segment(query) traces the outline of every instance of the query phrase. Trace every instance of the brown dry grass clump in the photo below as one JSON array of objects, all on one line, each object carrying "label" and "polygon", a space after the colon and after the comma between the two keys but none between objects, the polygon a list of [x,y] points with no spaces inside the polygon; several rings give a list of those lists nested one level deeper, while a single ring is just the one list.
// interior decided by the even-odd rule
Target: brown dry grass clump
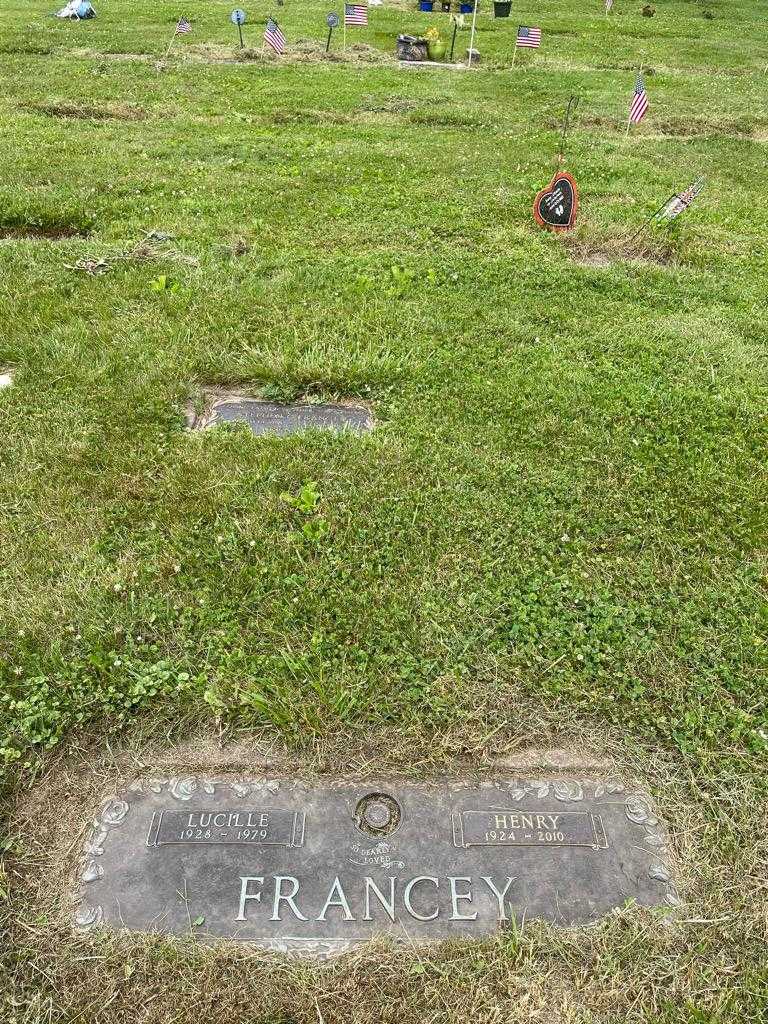
[{"label": "brown dry grass clump", "polygon": [[90,230],[73,224],[61,223],[50,223],[46,224],[24,223],[18,223],[0,225],[0,238],[22,240],[29,240],[36,239],[53,241],[79,237],[86,237],[90,234]]},{"label": "brown dry grass clump", "polygon": [[213,63],[248,63],[253,62],[273,65],[335,63],[379,65],[396,63],[394,55],[388,54],[363,43],[355,43],[348,45],[345,51],[335,50],[325,53],[325,43],[315,40],[299,39],[290,44],[284,55],[278,55],[268,48],[264,50],[246,47],[242,49],[236,47],[213,44],[196,44],[188,46],[184,52],[183,59]]},{"label": "brown dry grass clump", "polygon": [[59,51],[68,58],[95,59],[102,61],[133,62],[144,62],[156,60],[156,57],[151,54],[142,53],[120,52],[103,52],[84,47],[70,50],[63,50]]},{"label": "brown dry grass clump", "polygon": [[147,115],[146,111],[139,106],[127,103],[119,103],[100,106],[64,100],[50,103],[31,103],[26,105],[27,109],[54,118],[96,121],[118,120],[123,121],[137,121],[145,119]]},{"label": "brown dry grass clump", "polygon": [[655,263],[661,266],[671,266],[677,261],[674,243],[671,239],[663,238],[645,232],[636,238],[630,236],[596,239],[574,234],[565,233],[559,236],[565,249],[576,263],[589,268],[607,267],[617,262],[628,261]]}]

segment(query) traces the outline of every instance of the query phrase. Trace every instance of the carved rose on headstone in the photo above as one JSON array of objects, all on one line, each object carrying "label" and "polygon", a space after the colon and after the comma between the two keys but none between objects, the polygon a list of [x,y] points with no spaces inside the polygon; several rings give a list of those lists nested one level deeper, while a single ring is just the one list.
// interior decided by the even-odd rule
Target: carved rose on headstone
[{"label": "carved rose on headstone", "polygon": [[129,807],[128,802],[121,800],[112,800],[107,803],[102,811],[101,818],[102,823],[108,826],[113,827],[120,825],[123,821],[128,813]]},{"label": "carved rose on headstone", "polygon": [[102,867],[96,861],[93,857],[89,857],[86,862],[81,877],[82,881],[87,882],[95,881],[97,878],[103,877],[104,871]]},{"label": "carved rose on headstone", "polygon": [[583,799],[583,790],[580,782],[559,780],[552,783],[552,789],[556,798],[561,801],[579,801]]},{"label": "carved rose on headstone", "polygon": [[670,880],[670,873],[666,866],[660,863],[656,863],[651,865],[648,873],[650,878],[667,884]]},{"label": "carved rose on headstone", "polygon": [[103,914],[102,906],[96,906],[92,907],[84,905],[77,910],[74,916],[74,922],[76,927],[81,930],[87,930],[98,925],[102,922]]},{"label": "carved rose on headstone", "polygon": [[174,778],[170,780],[170,792],[173,797],[180,800],[188,800],[192,798],[197,791],[198,787],[197,779],[193,776],[179,778]]},{"label": "carved rose on headstone", "polygon": [[634,823],[652,826],[658,824],[658,819],[653,815],[650,807],[647,801],[638,795],[632,795],[627,798],[625,802],[626,817]]}]

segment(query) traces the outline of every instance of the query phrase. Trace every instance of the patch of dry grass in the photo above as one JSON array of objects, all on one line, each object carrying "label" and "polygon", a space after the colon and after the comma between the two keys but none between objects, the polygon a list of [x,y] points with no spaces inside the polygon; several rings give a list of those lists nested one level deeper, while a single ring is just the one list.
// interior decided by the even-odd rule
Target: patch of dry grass
[{"label": "patch of dry grass", "polygon": [[231,46],[212,43],[193,44],[185,48],[181,56],[183,60],[200,61],[208,63],[262,63],[266,65],[277,65],[333,63],[377,65],[396,64],[395,57],[364,43],[350,43],[344,51],[336,49],[326,52],[324,43],[317,40],[299,39],[289,44],[285,54],[278,55],[270,49]]},{"label": "patch of dry grass", "polygon": [[672,239],[645,231],[635,238],[631,236],[599,238],[588,237],[582,232],[565,233],[558,236],[567,252],[576,263],[587,268],[604,268],[619,262],[638,262],[653,263],[663,266],[673,265],[677,260],[676,247]]},{"label": "patch of dry grass", "polygon": [[93,121],[97,122],[114,120],[125,121],[136,121],[143,120],[147,117],[147,113],[142,107],[128,103],[114,103],[106,105],[97,105],[72,101],[63,100],[50,103],[31,103],[26,105],[27,109],[51,117],[65,119]]}]

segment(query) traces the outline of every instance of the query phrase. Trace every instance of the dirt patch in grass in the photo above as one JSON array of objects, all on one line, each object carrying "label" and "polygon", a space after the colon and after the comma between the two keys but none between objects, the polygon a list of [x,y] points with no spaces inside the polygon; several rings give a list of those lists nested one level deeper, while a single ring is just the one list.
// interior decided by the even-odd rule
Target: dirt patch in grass
[{"label": "dirt patch in grass", "polygon": [[156,56],[150,54],[146,54],[123,52],[104,52],[98,51],[88,48],[78,48],[70,51],[61,51],[68,57],[73,57],[83,59],[93,59],[103,61],[137,61],[144,62],[156,60]]},{"label": "dirt patch in grass", "polygon": [[94,121],[99,122],[115,120],[122,121],[137,121],[145,119],[147,115],[146,111],[138,106],[125,103],[113,104],[106,106],[97,106],[69,101],[59,101],[49,104],[35,103],[26,105],[26,108],[47,116],[55,118]]},{"label": "dirt patch in grass", "polygon": [[734,119],[707,119],[686,117],[661,119],[654,121],[654,134],[665,135],[675,137],[698,137],[719,136],[739,138],[750,138],[757,127],[753,119],[746,117]]},{"label": "dirt patch in grass", "polygon": [[458,111],[439,111],[425,110],[412,113],[409,118],[410,122],[421,127],[452,128],[465,130],[470,129],[481,130],[489,127],[488,122],[469,114]]},{"label": "dirt patch in grass", "polygon": [[91,226],[83,223],[62,221],[30,221],[0,222],[0,239],[37,239],[54,241],[76,237],[88,237],[91,233]]},{"label": "dirt patch in grass", "polygon": [[285,53],[279,56],[271,51],[246,48],[241,49],[213,44],[198,44],[187,47],[183,55],[184,59],[216,63],[260,63],[266,65],[333,63],[374,64],[396,64],[395,57],[362,43],[355,43],[347,47],[345,52],[337,51],[325,52],[325,44],[319,41],[299,39],[289,47]]},{"label": "dirt patch in grass", "polygon": [[607,268],[618,262],[645,262],[667,267],[676,263],[674,244],[670,241],[642,235],[636,239],[624,237],[611,239],[588,239],[564,233],[559,239],[574,262],[581,266],[591,269]]},{"label": "dirt patch in grass", "polygon": [[[618,115],[582,112],[577,109],[573,117],[573,129],[609,128],[626,127],[626,118]],[[562,114],[560,118],[554,117],[547,118],[547,126],[551,128],[562,128]]]},{"label": "dirt patch in grass", "polygon": [[365,113],[389,113],[393,114],[409,112],[418,108],[420,103],[408,97],[399,95],[392,95],[380,97],[373,96],[363,97],[358,108]]},{"label": "dirt patch in grass", "polygon": [[273,112],[266,120],[270,123],[278,125],[327,125],[331,124],[338,125],[348,125],[360,123],[365,119],[358,115],[335,110],[317,110],[307,109],[305,110],[285,110]]},{"label": "dirt patch in grass", "polygon": [[[646,128],[641,135],[647,138],[691,138],[724,137],[749,139],[754,137],[759,129],[752,118],[726,119],[717,120],[686,117],[655,119],[651,130]],[[595,112],[582,112],[577,110],[573,121],[574,129],[626,130],[626,115]],[[547,119],[547,126],[554,129],[561,127],[562,119],[553,116]]]},{"label": "dirt patch in grass", "polygon": [[18,55],[26,56],[49,55],[53,52],[50,47],[27,45],[19,46],[0,46],[0,54],[9,56]]}]

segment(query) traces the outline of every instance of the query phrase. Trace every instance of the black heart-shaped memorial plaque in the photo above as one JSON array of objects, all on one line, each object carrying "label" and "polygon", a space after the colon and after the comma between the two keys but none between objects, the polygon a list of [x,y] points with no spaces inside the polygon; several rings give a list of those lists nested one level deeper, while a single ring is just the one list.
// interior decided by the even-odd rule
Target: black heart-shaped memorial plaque
[{"label": "black heart-shaped memorial plaque", "polygon": [[558,230],[568,230],[573,226],[578,208],[578,190],[574,179],[568,172],[557,172],[548,186],[539,192],[534,201],[533,210],[536,221],[543,227]]}]

